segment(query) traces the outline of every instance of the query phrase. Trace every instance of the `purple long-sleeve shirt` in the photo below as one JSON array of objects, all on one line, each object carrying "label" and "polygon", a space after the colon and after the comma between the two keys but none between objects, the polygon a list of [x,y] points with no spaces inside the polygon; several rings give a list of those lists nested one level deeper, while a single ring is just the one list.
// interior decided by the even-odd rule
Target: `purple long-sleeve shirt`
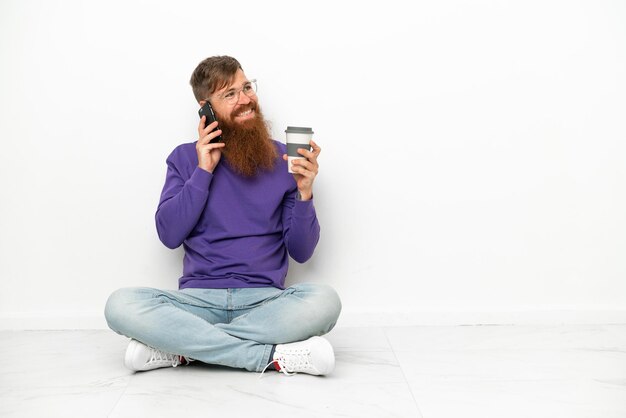
[{"label": "purple long-sleeve shirt", "polygon": [[156,214],[156,227],[160,239],[169,249],[184,246],[183,276],[179,280],[179,288],[230,288],[274,286],[283,290],[288,267],[288,255],[298,262],[305,262],[311,257],[319,239],[320,228],[312,200],[302,201],[296,199],[297,187],[292,174],[288,173],[286,163],[282,158],[287,146],[274,140],[279,156],[273,171],[265,171],[253,178],[248,179],[236,173],[223,157],[212,174],[199,168],[195,143],[180,144],[167,158],[167,175]]}]

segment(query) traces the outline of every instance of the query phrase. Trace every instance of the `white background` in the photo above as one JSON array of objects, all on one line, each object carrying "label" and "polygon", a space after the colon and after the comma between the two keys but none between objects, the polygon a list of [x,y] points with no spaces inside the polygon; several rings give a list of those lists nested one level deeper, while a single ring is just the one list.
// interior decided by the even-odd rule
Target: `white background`
[{"label": "white background", "polygon": [[196,140],[197,108],[188,81],[195,66],[207,56],[225,54],[239,58],[247,75],[258,79],[260,102],[276,137],[283,142],[286,125],[312,126],[323,150],[314,194],[323,235],[314,257],[305,266],[292,263],[288,283],[313,280],[334,285],[344,303],[343,323],[502,323],[535,321],[594,322],[626,321],[626,3],[622,1],[516,1],[342,2],[200,1],[194,2],[1,0],[0,13],[0,328],[72,328],[105,326],[102,311],[108,294],[122,286],[176,287],[181,272],[182,249],[171,251],[158,242],[153,217],[165,176],[165,158],[177,144]]}]

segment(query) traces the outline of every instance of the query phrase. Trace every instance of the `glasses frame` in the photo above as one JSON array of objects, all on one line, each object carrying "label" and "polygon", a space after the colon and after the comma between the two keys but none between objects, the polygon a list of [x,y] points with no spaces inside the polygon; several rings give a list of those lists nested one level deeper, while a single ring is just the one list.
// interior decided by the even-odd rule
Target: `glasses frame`
[{"label": "glasses frame", "polygon": [[[231,106],[237,103],[239,99],[242,92],[248,97],[254,97],[258,90],[257,79],[253,79],[246,81],[242,87],[233,91],[230,90],[217,96],[216,97],[223,102]],[[250,90],[251,94],[245,93],[244,89],[249,82],[253,89]],[[233,99],[227,99],[223,96],[230,93],[234,93]],[[210,101],[208,98],[204,100]]]}]

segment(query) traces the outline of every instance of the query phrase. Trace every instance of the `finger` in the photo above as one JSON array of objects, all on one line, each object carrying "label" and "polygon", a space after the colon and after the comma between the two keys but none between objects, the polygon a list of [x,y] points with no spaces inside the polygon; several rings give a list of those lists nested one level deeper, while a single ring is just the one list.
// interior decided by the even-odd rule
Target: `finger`
[{"label": "finger", "polygon": [[288,157],[287,154],[283,154],[282,158],[283,158],[284,161],[288,161]]},{"label": "finger", "polygon": [[212,131],[217,127],[218,123],[217,121],[212,122],[212,123],[205,127],[204,126],[204,122],[206,118],[205,116],[202,116],[198,131],[199,135],[199,137],[203,137],[210,133]]},{"label": "finger", "polygon": [[315,164],[317,164],[317,156],[315,153],[305,149],[301,149],[301,148],[297,150],[299,154],[304,156],[307,159]]},{"label": "finger", "polygon": [[321,147],[319,147],[319,145],[312,140],[311,139],[310,143],[313,149],[313,153],[317,156],[321,153]]},{"label": "finger", "polygon": [[305,159],[296,159],[298,160],[293,160],[294,167],[295,166],[297,166],[302,167],[307,170],[312,172],[317,173],[317,165]]},{"label": "finger", "polygon": [[204,145],[208,144],[211,140],[221,135],[222,131],[218,129],[218,130],[212,132],[205,136],[199,140],[200,144],[200,145]]},{"label": "finger", "polygon": [[218,125],[218,121],[214,121],[206,127],[205,127],[203,131],[204,135],[206,135],[213,131],[213,130],[217,129]]},{"label": "finger", "polygon": [[209,143],[201,145],[200,145],[196,148],[201,152],[205,153],[209,153],[214,150],[217,149],[225,147],[225,143],[220,142],[218,143]]},{"label": "finger", "polygon": [[205,129],[206,117],[204,114],[200,119],[200,121],[198,127],[198,131],[199,133],[203,131]]},{"label": "finger", "polygon": [[203,146],[199,148],[199,153],[202,154],[208,155],[217,150],[221,151],[221,149],[226,145],[223,143],[218,143],[214,144],[210,144]]},{"label": "finger", "polygon": [[226,146],[226,144],[221,142],[217,142],[219,143],[211,143],[204,146],[205,149],[209,150],[209,152],[215,149],[217,149],[222,148]]},{"label": "finger", "polygon": [[299,166],[294,166],[293,168],[292,166],[292,171],[298,175],[303,177],[307,179],[311,183],[315,178],[317,174],[314,172],[306,169],[306,168]]},{"label": "finger", "polygon": [[292,171],[297,174],[302,176],[305,177],[311,181],[315,178],[316,175],[317,174],[300,166],[295,166],[295,164],[292,168]]},{"label": "finger", "polygon": [[313,153],[305,148],[298,148],[297,151],[300,154],[308,158],[310,155],[311,157]]}]

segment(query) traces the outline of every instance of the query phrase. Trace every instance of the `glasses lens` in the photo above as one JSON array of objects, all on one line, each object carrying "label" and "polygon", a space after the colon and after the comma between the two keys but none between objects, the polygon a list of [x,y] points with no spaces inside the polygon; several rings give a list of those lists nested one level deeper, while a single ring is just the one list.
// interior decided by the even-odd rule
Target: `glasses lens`
[{"label": "glasses lens", "polygon": [[223,99],[226,103],[231,104],[236,103],[238,99],[238,93],[233,92],[235,91],[230,91],[232,92],[229,92],[223,96]]},{"label": "glasses lens", "polygon": [[251,96],[255,94],[257,90],[256,80],[252,80],[246,84],[243,88],[244,94],[248,95],[246,96]]},{"label": "glasses lens", "polygon": [[235,91],[230,91],[223,96],[223,100],[227,103],[231,105],[237,103],[239,99],[240,92],[243,92],[247,96],[252,96],[256,94],[257,89],[256,80],[251,80],[244,85],[241,90]]}]

